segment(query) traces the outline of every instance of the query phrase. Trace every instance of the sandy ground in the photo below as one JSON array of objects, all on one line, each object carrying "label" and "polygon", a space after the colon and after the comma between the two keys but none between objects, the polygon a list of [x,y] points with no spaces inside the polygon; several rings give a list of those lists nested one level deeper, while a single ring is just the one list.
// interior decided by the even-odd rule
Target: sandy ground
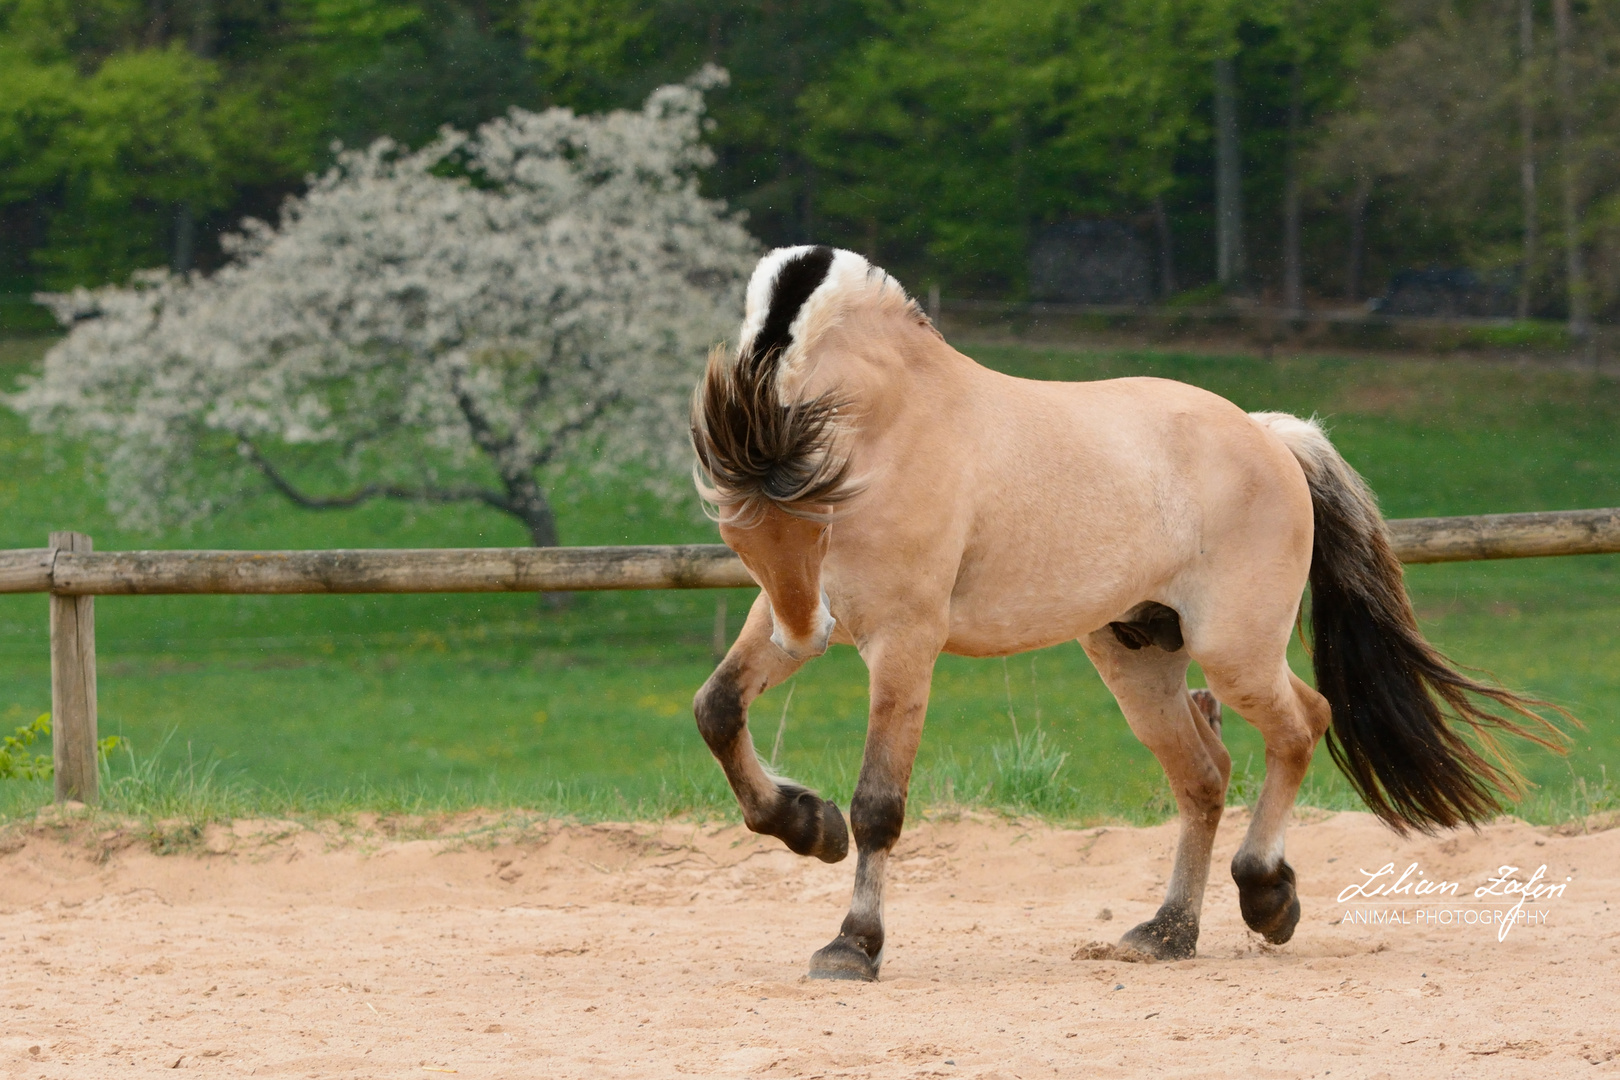
[{"label": "sandy ground", "polygon": [[[893,866],[887,961],[878,985],[805,981],[806,958],[833,934],[844,910],[852,866],[811,863],[732,826],[533,824],[456,839],[388,840],[386,828],[322,832],[258,821],[215,832],[192,854],[154,855],[145,840],[102,826],[36,824],[0,835],[0,1075],[14,1077],[138,1076],[176,1068],[245,1075],[316,1077],[872,1076],[877,1077],[1388,1077],[1603,1076],[1620,1073],[1620,930],[1610,908],[1620,886],[1620,829],[1572,836],[1510,822],[1437,840],[1399,840],[1362,814],[1319,815],[1289,833],[1306,912],[1292,943],[1265,948],[1241,926],[1235,889],[1224,870],[1245,820],[1235,811],[1224,826],[1197,960],[1152,964],[1074,958],[1091,941],[1110,941],[1156,908],[1174,841],[1173,827],[1068,830],[975,817],[928,821],[908,830]],[[1495,926],[1440,921],[1442,909],[1481,918],[1473,891],[1505,863],[1568,888],[1525,907],[1529,920],[1498,941]],[[1366,870],[1415,862],[1427,877],[1460,883],[1443,909],[1398,902],[1357,908],[1334,898]],[[1362,911],[1396,911],[1412,922],[1367,924]]]}]

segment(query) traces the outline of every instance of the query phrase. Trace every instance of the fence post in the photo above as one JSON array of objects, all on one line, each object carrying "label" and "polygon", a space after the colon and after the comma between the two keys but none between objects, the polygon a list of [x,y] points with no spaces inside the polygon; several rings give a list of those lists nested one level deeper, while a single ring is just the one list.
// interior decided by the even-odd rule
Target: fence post
[{"label": "fence post", "polygon": [[[52,735],[56,801],[76,800],[93,805],[98,798],[97,707],[93,596],[63,596],[52,593],[49,600],[52,685]],[[91,553],[92,538],[79,532],[50,532],[49,544],[54,569],[55,552]]]}]

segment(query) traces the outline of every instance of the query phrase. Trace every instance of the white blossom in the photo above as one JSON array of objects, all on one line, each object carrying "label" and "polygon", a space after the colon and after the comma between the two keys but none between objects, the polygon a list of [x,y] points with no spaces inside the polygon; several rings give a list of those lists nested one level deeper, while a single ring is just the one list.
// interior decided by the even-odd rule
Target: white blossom
[{"label": "white blossom", "polygon": [[756,246],[734,217],[697,191],[696,173],[708,164],[700,89],[720,76],[711,68],[691,84],[659,88],[640,109],[592,116],[515,109],[469,136],[447,129],[420,151],[380,140],[365,150],[340,151],[336,165],[283,207],[279,228],[251,220],[228,243],[231,261],[211,277],[144,271],[129,285],[40,297],[72,331],[46,355],[43,373],[8,400],[40,430],[89,438],[106,473],[112,507],[126,523],[142,527],[197,518],[234,499],[273,488],[307,506],[351,505],[374,497],[483,502],[521,518],[538,544],[557,540],[545,488],[564,467],[607,470],[638,461],[670,477],[685,469],[685,405],[708,348],[736,324]]}]

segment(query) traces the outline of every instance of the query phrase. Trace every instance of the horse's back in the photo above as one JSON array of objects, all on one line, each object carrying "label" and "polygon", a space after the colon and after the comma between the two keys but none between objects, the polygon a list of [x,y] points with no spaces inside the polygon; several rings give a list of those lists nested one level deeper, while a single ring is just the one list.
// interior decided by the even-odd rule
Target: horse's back
[{"label": "horse's back", "polygon": [[1302,473],[1285,446],[1233,403],[1201,388],[1160,378],[1130,378],[1091,382],[1036,382],[985,372],[971,394],[976,460],[964,480],[971,510],[953,602],[954,648],[970,652],[1004,651],[998,640],[1016,622],[1020,647],[1060,640],[1099,626],[1145,598],[1166,601],[1208,567],[1259,561],[1281,567],[1284,578],[1303,577],[1309,558],[1310,504]]}]

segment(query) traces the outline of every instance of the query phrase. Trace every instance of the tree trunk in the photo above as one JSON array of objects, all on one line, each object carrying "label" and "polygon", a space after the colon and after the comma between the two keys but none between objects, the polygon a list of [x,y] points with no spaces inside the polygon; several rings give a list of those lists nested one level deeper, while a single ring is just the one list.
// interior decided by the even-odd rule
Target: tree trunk
[{"label": "tree trunk", "polygon": [[1244,239],[1241,152],[1238,127],[1235,65],[1232,57],[1223,57],[1214,62],[1216,153],[1217,280],[1229,290],[1241,294],[1246,286],[1246,257]]},{"label": "tree trunk", "polygon": [[1589,331],[1588,300],[1580,233],[1581,229],[1578,189],[1578,171],[1576,140],[1576,107],[1571,66],[1573,23],[1569,0],[1553,0],[1556,50],[1556,85],[1559,102],[1560,167],[1565,238],[1566,281],[1568,297],[1568,328],[1572,336],[1583,339]]},{"label": "tree trunk", "polygon": [[[502,477],[514,513],[520,518],[529,533],[532,547],[554,547],[559,545],[559,536],[553,511],[543,491],[531,473],[524,472]],[[569,608],[576,597],[572,592],[540,592],[538,601],[542,610],[557,610]]]},{"label": "tree trunk", "polygon": [[218,16],[215,0],[192,0],[192,21],[189,44],[190,50],[196,55],[205,59],[214,57],[218,49],[219,33]]},{"label": "tree trunk", "polygon": [[1353,191],[1348,212],[1349,224],[1349,240],[1346,270],[1345,298],[1349,303],[1357,303],[1361,298],[1365,253],[1365,227],[1367,206],[1370,200],[1372,185],[1370,178],[1360,176]]},{"label": "tree trunk", "polygon": [[1298,314],[1303,310],[1301,181],[1300,174],[1300,136],[1303,110],[1301,65],[1297,60],[1291,65],[1287,130],[1287,150],[1284,204],[1284,266],[1283,305],[1290,314]]},{"label": "tree trunk", "polygon": [[802,166],[803,181],[800,194],[800,230],[803,244],[816,244],[816,223],[814,214],[817,177],[814,164],[806,159]]},{"label": "tree trunk", "polygon": [[1177,290],[1174,259],[1172,224],[1162,196],[1154,196],[1152,208],[1159,247],[1160,295],[1168,300]]},{"label": "tree trunk", "polygon": [[[202,59],[211,59],[218,50],[218,23],[215,0],[191,0],[190,8],[191,22],[188,45],[191,52]],[[173,248],[171,264],[173,271],[186,274],[195,268],[197,211],[192,202],[186,201],[177,205],[174,225]]]},{"label": "tree trunk", "polygon": [[558,546],[559,538],[554,513],[544,493],[531,473],[518,473],[503,479],[513,511],[524,524],[530,535],[532,545],[538,547]]},{"label": "tree trunk", "polygon": [[176,208],[171,266],[174,271],[182,274],[190,272],[195,267],[195,249],[196,215],[191,202],[182,202]]},{"label": "tree trunk", "polygon": [[1516,316],[1521,319],[1529,318],[1533,304],[1533,282],[1536,266],[1539,235],[1537,205],[1537,180],[1535,162],[1535,122],[1533,73],[1534,57],[1534,0],[1520,0],[1520,24],[1521,84],[1520,107],[1521,148],[1520,172],[1523,222],[1522,233],[1521,279]]}]

